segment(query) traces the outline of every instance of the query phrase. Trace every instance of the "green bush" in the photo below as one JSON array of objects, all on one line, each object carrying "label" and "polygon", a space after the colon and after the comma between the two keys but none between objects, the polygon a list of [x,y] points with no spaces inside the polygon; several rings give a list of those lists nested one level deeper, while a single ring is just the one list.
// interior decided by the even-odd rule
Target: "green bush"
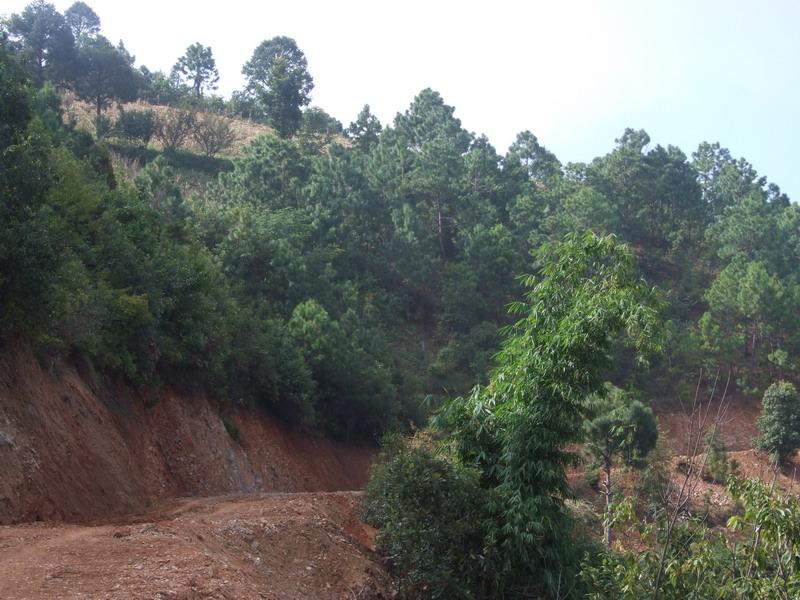
[{"label": "green bush", "polygon": [[758,424],[761,434],[755,441],[755,446],[759,449],[769,453],[775,460],[786,460],[800,445],[800,396],[793,384],[785,381],[781,381],[771,384],[763,396],[762,412],[758,419]]},{"label": "green bush", "polygon": [[100,140],[105,138],[112,134],[114,130],[114,124],[109,118],[101,114],[96,116],[94,120],[95,132],[96,138]]},{"label": "green bush", "polygon": [[740,509],[739,514],[730,517],[723,531],[708,528],[704,519],[694,517],[675,524],[669,537],[665,534],[670,526],[670,515],[663,513],[654,520],[638,521],[633,510],[629,516],[642,541],[635,548],[587,554],[581,574],[588,591],[584,597],[588,600],[634,600],[659,598],[663,600],[717,599],[786,599],[800,598],[800,569],[796,549],[800,540],[800,504],[795,496],[779,493],[758,479],[739,480],[730,479],[727,488]]},{"label": "green bush", "polygon": [[477,473],[460,466],[425,448],[412,447],[399,436],[388,436],[381,457],[374,467],[365,494],[365,520],[381,528],[378,537],[378,547],[388,558],[392,571],[398,582],[402,599],[465,599],[481,597],[480,592],[483,586],[482,559],[488,503],[487,492],[480,488]]},{"label": "green bush", "polygon": [[157,118],[152,110],[145,110],[141,111],[122,111],[117,120],[115,126],[116,132],[122,137],[133,142],[140,142],[143,146],[147,146],[154,135],[158,126]]},{"label": "green bush", "polygon": [[720,483],[724,483],[728,476],[730,468],[728,460],[725,442],[716,426],[711,426],[707,432],[705,437],[705,441],[707,449],[706,465],[706,474],[715,482]]}]

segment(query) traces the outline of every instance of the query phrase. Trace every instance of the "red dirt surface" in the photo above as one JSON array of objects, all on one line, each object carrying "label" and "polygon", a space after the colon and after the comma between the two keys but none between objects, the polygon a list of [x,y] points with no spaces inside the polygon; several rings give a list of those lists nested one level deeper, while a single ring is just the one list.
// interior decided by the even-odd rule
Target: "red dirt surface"
[{"label": "red dirt surface", "polygon": [[[728,457],[729,461],[736,461],[738,474],[744,478],[756,478],[770,485],[775,478],[775,490],[779,493],[797,494],[800,488],[797,456],[785,462],[776,472],[771,464],[770,459],[765,453],[750,449],[741,451],[729,452]],[[707,501],[711,507],[720,507],[727,508],[735,506],[733,500],[727,491],[723,482],[715,482],[707,478],[700,481],[691,496],[691,503],[696,507],[703,507]],[[681,481],[681,470],[678,463],[685,461],[685,457],[677,457],[673,461],[676,481]],[[700,463],[703,455],[700,455]]]},{"label": "red dirt surface", "polygon": [[140,599],[188,600],[201,598],[290,600],[313,599],[349,599],[376,600],[394,597],[391,582],[368,544],[372,532],[358,521],[359,492],[260,495],[251,497],[190,499],[168,503],[158,511],[101,525],[32,524],[0,527],[0,598],[7,600],[67,598]]},{"label": "red dirt surface", "polygon": [[[742,451],[751,449],[753,439],[759,435],[759,431],[756,420],[761,410],[761,402],[756,398],[731,394],[726,401],[726,406],[719,412],[720,416],[719,431],[724,440],[728,451]],[[684,410],[680,406],[662,407],[656,405],[654,409],[662,434],[671,441],[674,451],[679,454],[687,454],[687,443],[686,436],[689,424],[688,408]],[[702,410],[708,412],[707,424],[711,424],[718,413],[720,401],[716,400],[709,407],[705,403]]]},{"label": "red dirt surface", "polygon": [[170,498],[260,492],[340,491],[362,488],[375,450],[368,444],[348,444],[293,431],[261,411],[241,407],[225,408],[225,413],[241,432],[240,443],[230,437],[213,402],[203,394],[184,395],[168,390],[153,398],[147,392],[135,393],[123,385],[101,386],[91,374],[82,376],[74,366],[62,363],[44,370],[29,350],[17,347],[0,351],[0,524],[33,521],[78,521],[140,512]]}]

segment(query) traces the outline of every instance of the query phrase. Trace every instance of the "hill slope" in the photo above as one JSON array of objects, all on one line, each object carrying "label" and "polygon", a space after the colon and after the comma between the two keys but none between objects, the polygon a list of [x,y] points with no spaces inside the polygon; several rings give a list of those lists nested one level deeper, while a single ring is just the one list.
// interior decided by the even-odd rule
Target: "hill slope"
[{"label": "hill slope", "polygon": [[40,520],[82,520],[132,513],[174,497],[263,491],[280,492],[352,490],[363,486],[373,451],[369,445],[347,444],[288,430],[265,412],[226,405],[226,420],[239,431],[239,442],[229,433],[211,399],[202,393],[183,394],[167,389],[156,395],[151,391],[135,392],[123,385],[102,385],[72,364],[60,363],[44,370],[28,348],[15,347],[0,351],[0,464],[4,465],[0,486],[0,524]]}]

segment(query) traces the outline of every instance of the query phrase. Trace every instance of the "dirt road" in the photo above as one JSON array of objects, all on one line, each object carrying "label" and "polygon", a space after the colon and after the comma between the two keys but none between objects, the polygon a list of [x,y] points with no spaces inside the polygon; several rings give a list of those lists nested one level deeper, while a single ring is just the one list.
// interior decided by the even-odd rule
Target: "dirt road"
[{"label": "dirt road", "polygon": [[358,520],[359,492],[272,494],[179,500],[163,505],[156,511],[103,523],[79,525],[40,523],[0,527],[0,597],[6,600],[27,599],[195,599],[206,598],[291,600],[298,599],[376,599],[392,597],[389,579],[371,548],[374,531]]}]

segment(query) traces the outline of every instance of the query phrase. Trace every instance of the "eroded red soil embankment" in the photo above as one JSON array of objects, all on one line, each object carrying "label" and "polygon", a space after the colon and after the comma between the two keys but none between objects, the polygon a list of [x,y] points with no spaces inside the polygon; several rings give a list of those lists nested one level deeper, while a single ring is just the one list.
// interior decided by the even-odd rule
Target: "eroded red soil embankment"
[{"label": "eroded red soil embankment", "polygon": [[159,501],[176,497],[264,491],[295,492],[353,490],[363,486],[374,449],[367,445],[345,444],[287,429],[264,412],[235,407],[225,412],[242,433],[238,443],[229,434],[211,400],[203,394],[185,395],[167,390],[147,409],[143,396],[122,385],[108,387],[94,384],[69,363],[44,370],[30,351],[22,346],[0,350],[0,524],[39,520],[81,521],[140,511]]}]

